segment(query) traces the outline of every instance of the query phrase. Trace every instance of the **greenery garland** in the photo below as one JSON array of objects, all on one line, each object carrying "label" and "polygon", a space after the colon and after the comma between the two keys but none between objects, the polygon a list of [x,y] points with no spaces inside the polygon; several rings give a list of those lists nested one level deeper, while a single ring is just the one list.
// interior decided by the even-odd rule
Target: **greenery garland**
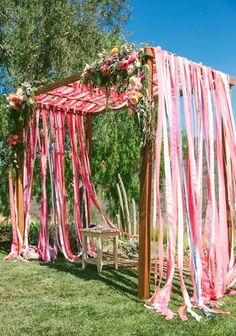
[{"label": "greenery garland", "polygon": [[36,105],[34,97],[35,95],[35,91],[29,83],[24,82],[20,86],[15,93],[10,94],[7,96],[2,97],[0,107],[0,121],[1,125],[0,144],[0,166],[3,167],[9,166],[11,164],[17,166],[17,156],[20,151],[24,151],[25,145],[25,135],[27,131],[29,123]]}]

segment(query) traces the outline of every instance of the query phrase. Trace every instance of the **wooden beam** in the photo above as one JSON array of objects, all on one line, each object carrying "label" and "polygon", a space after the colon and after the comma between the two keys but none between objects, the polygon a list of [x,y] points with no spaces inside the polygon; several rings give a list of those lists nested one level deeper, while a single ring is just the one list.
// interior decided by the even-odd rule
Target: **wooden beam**
[{"label": "wooden beam", "polygon": [[151,47],[145,47],[144,52],[146,56],[150,58],[154,58],[155,56],[153,52],[153,48]]},{"label": "wooden beam", "polygon": [[[152,200],[151,202],[152,180],[152,144],[148,141],[141,150],[141,156],[140,179],[140,213],[139,236],[139,262],[138,285],[138,297],[141,299],[150,299],[150,262],[151,240],[151,208]],[[152,79],[153,75],[153,58],[147,55],[147,63],[149,67],[150,71],[150,76],[148,88],[149,95],[150,101],[150,112],[151,121],[152,119],[153,110],[152,112],[153,89]]]},{"label": "wooden beam", "polygon": [[63,86],[65,86],[74,82],[78,81],[81,77],[81,72],[78,72],[74,74],[59,80],[57,80],[44,86],[38,88],[36,92],[36,96],[47,92],[60,87]]},{"label": "wooden beam", "polygon": [[231,76],[229,82],[230,86],[235,86],[236,84],[236,78],[232,77]]}]

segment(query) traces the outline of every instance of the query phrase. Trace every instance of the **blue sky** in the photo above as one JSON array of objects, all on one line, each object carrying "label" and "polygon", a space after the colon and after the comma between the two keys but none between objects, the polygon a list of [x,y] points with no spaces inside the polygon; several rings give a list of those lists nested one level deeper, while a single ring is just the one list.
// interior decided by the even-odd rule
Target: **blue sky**
[{"label": "blue sky", "polygon": [[[126,40],[134,42],[146,42],[152,45],[159,46],[163,49],[176,53],[180,56],[184,56],[192,60],[222,71],[236,78],[236,0],[145,0],[132,0],[129,5],[133,8],[131,18],[127,26]],[[233,99],[234,111],[236,108],[236,88],[233,88]]]}]

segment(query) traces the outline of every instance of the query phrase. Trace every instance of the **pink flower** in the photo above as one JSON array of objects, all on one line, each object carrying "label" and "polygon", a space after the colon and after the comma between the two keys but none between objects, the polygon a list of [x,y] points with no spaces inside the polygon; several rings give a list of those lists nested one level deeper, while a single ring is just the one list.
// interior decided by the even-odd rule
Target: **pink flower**
[{"label": "pink flower", "polygon": [[9,101],[9,108],[15,110],[19,111],[20,110],[20,106],[16,103],[12,101]]},{"label": "pink flower", "polygon": [[111,57],[106,60],[106,61],[108,65],[111,65],[113,61],[113,57]]},{"label": "pink flower", "polygon": [[119,68],[122,69],[126,69],[129,63],[128,64],[128,60],[122,59],[119,64]]},{"label": "pink flower", "polygon": [[9,101],[12,102],[20,104],[22,104],[24,100],[23,97],[16,94],[12,94],[10,95],[9,96]]},{"label": "pink flower", "polygon": [[102,65],[101,64],[101,69],[102,73],[104,76],[108,76],[110,73],[109,65],[105,63]]},{"label": "pink flower", "polygon": [[130,56],[129,55],[128,62],[129,64],[133,63],[138,60],[139,55],[138,54],[136,51],[133,51]]},{"label": "pink flower", "polygon": [[144,72],[141,72],[139,77],[140,77],[141,82],[143,82],[144,81],[146,77]]},{"label": "pink flower", "polygon": [[8,145],[11,146],[12,146],[14,139],[13,141],[12,136],[10,136],[7,140]]},{"label": "pink flower", "polygon": [[112,58],[112,60],[118,60],[119,55],[118,57],[118,55],[113,55]]},{"label": "pink flower", "polygon": [[133,89],[137,91],[140,91],[142,88],[142,84],[139,82],[137,82],[137,83],[134,87]]},{"label": "pink flower", "polygon": [[11,147],[14,145],[18,144],[16,143],[20,143],[20,142],[17,135],[11,135],[7,140],[8,146]]}]

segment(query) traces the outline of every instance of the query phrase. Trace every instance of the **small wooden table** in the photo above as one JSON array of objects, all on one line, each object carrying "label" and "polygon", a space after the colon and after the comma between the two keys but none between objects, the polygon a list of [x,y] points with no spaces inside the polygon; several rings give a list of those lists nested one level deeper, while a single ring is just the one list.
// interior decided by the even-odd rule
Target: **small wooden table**
[{"label": "small wooden table", "polygon": [[[83,239],[82,260],[82,269],[86,269],[86,264],[93,264],[97,265],[97,271],[100,273],[102,270],[103,265],[111,264],[111,262],[105,261],[103,259],[103,240],[113,237],[113,257],[114,261],[112,262],[115,266],[115,269],[118,269],[118,239],[119,231],[111,229],[82,229],[83,235]],[[89,237],[92,237],[97,238],[97,257],[95,258],[89,258],[87,255],[87,242]]]}]

